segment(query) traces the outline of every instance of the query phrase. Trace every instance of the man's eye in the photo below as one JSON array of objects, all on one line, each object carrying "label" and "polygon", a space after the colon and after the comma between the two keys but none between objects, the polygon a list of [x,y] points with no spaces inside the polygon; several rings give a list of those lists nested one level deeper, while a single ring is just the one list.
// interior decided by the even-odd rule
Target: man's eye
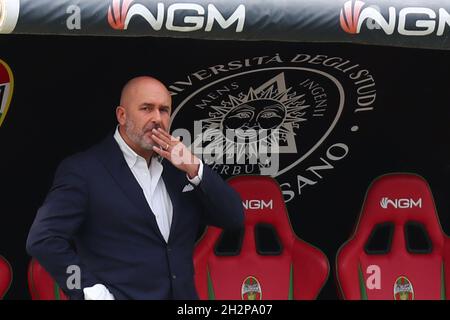
[{"label": "man's eye", "polygon": [[247,112],[241,112],[237,114],[230,117],[232,118],[247,119],[251,117],[251,113]]}]

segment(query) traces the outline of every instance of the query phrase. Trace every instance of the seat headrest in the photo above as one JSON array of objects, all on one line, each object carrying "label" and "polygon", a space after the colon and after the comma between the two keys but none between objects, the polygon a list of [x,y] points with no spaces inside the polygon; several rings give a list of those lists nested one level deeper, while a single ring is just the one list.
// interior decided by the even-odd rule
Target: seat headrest
[{"label": "seat headrest", "polygon": [[[442,231],[437,214],[433,197],[428,183],[421,177],[417,175],[403,173],[401,174],[390,174],[382,176],[375,180],[369,188],[364,203],[357,228],[362,237],[367,237],[373,228],[375,226],[384,222],[391,222],[398,226],[405,225],[406,222],[411,221],[417,222],[425,226],[431,236],[441,235]],[[439,241],[436,237],[430,240]]]},{"label": "seat headrest", "polygon": [[245,225],[250,227],[258,223],[265,223],[273,225],[280,233],[286,233],[291,230],[288,213],[286,209],[284,199],[279,186],[276,180],[272,178],[264,176],[241,176],[239,177],[234,177],[228,180],[229,185],[233,188],[240,194],[246,214],[245,221]]}]

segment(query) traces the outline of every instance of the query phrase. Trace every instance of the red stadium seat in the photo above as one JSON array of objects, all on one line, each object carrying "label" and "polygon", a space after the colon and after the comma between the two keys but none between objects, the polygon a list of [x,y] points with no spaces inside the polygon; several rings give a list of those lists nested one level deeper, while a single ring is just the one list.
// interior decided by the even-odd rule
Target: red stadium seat
[{"label": "red stadium seat", "polygon": [[245,228],[241,230],[224,230],[214,227],[208,227],[205,233],[196,246],[194,254],[195,276],[196,286],[200,299],[230,299],[235,300],[280,299],[315,299],[328,278],[329,266],[326,256],[319,250],[296,237],[291,227],[288,215],[280,188],[275,179],[262,176],[243,176],[230,179],[229,183],[241,196],[245,209]]},{"label": "red stadium seat", "polygon": [[28,283],[30,294],[33,300],[68,300],[67,296],[63,292],[58,285],[47,272],[39,263],[34,257],[30,262],[28,269]]},{"label": "red stadium seat", "polygon": [[429,299],[449,299],[445,289],[450,287],[450,241],[441,228],[430,188],[424,178],[411,174],[389,174],[376,179],[369,188],[353,237],[342,246],[337,254],[336,263],[337,278],[341,295],[343,299],[396,300]]},{"label": "red stadium seat", "polygon": [[5,295],[9,289],[12,281],[12,269],[10,265],[6,259],[2,256],[0,254],[0,299],[3,299]]}]

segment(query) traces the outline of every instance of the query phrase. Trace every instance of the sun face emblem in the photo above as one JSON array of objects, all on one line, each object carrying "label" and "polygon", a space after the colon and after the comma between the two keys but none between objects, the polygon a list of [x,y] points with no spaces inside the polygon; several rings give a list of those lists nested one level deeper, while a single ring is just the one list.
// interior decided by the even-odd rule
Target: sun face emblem
[{"label": "sun face emblem", "polygon": [[[280,153],[287,152],[282,147],[290,144],[292,154],[296,152],[294,138],[295,134],[294,129],[300,128],[300,123],[307,120],[307,113],[310,105],[306,103],[305,95],[292,92],[292,88],[286,88],[284,74],[281,73],[254,90],[251,86],[248,91],[240,92],[237,96],[230,95],[218,105],[210,106],[214,111],[209,113],[209,118],[203,120],[204,125],[203,129],[215,129],[223,133],[222,139],[214,139],[210,147],[214,149],[214,144],[225,146],[225,151],[229,151],[236,144],[247,144],[251,151],[256,149],[262,138],[267,146],[280,145]],[[242,139],[236,141],[230,141],[227,137],[228,132],[233,132],[235,136]],[[263,130],[267,134],[260,134]]]},{"label": "sun face emblem", "polygon": [[229,129],[233,130],[240,129],[242,130],[255,129],[256,131],[266,129],[266,130],[278,128],[284,121],[286,113],[286,108],[279,102],[275,100],[265,99],[261,99],[259,100],[249,101],[238,106],[230,110],[224,117],[222,124],[223,129]]}]

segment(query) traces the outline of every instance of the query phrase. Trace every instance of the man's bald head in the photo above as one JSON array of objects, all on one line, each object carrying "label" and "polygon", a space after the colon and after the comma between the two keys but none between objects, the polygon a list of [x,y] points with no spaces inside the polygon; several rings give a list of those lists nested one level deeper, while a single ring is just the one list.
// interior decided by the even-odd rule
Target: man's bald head
[{"label": "man's bald head", "polygon": [[155,78],[148,76],[140,76],[132,79],[127,82],[124,86],[121,92],[120,105],[126,108],[133,101],[133,97],[136,97],[140,91],[151,90],[159,90],[167,93],[170,98],[170,94],[166,87],[162,82]]}]

